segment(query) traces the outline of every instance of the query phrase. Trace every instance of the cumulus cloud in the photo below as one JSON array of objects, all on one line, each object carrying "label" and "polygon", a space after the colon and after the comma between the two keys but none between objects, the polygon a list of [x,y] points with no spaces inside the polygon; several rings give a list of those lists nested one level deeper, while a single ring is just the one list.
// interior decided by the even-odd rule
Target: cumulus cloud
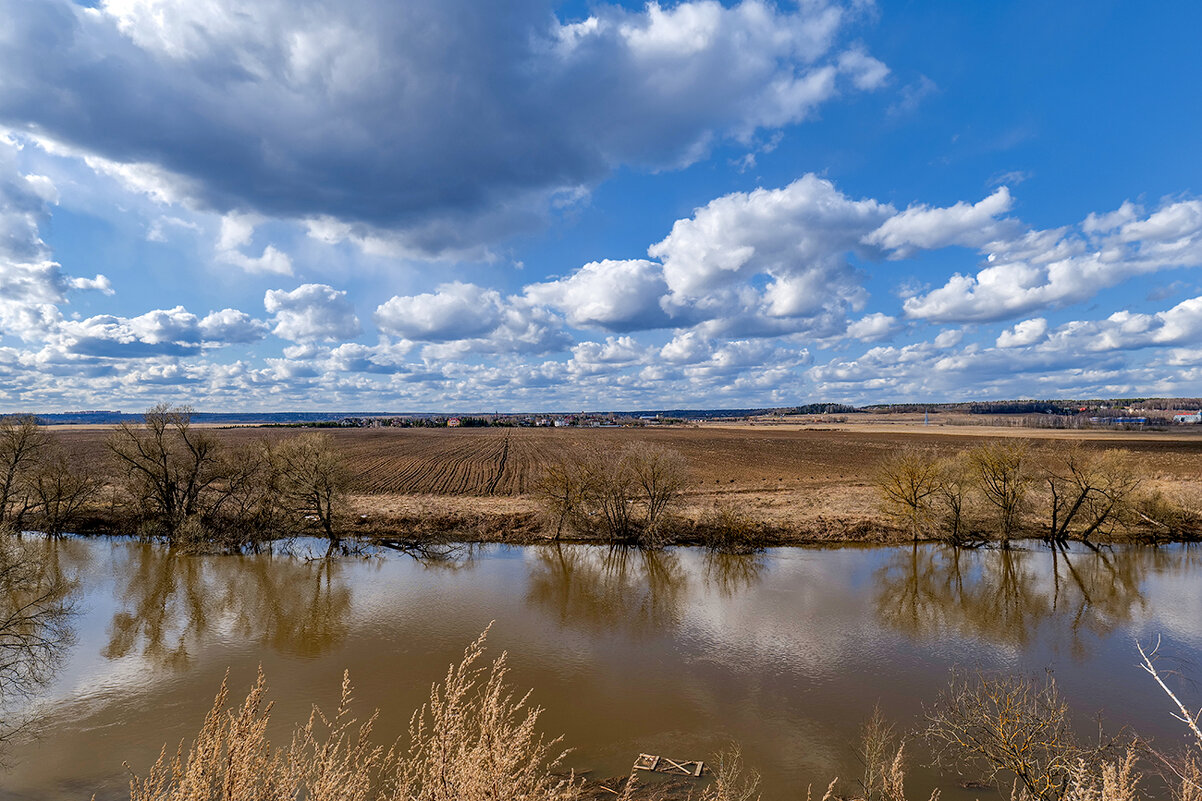
[{"label": "cumulus cloud", "polygon": [[904,301],[906,316],[944,322],[993,321],[1078,302],[1134,276],[1168,268],[1202,265],[1202,200],[1170,201],[1146,218],[1138,219],[1136,208],[1126,204],[1112,215],[1090,215],[1081,226],[1081,233],[1065,229],[1027,232],[1021,236],[989,242],[986,266],[974,275],[954,274],[942,287]]},{"label": "cumulus cloud", "polygon": [[60,342],[66,354],[108,358],[135,358],[153,356],[187,356],[199,353],[202,347],[220,347],[225,345],[258,341],[265,335],[266,325],[243,312],[229,308],[210,313],[202,319],[179,305],[170,309],[156,309],[132,318],[109,315],[99,315],[80,320],[63,321],[58,327],[54,340]]},{"label": "cumulus cloud", "polygon": [[1046,336],[1048,329],[1047,319],[1042,318],[1036,318],[1023,321],[1004,331],[998,337],[995,344],[1000,348],[1007,348],[1028,346],[1040,341]]},{"label": "cumulus cloud", "polygon": [[1126,310],[1117,312],[1100,321],[1074,321],[1060,326],[1048,338],[1046,350],[1076,353],[1131,350],[1153,347],[1179,346],[1202,341],[1202,297],[1195,297],[1184,301],[1166,310],[1150,314],[1134,313]]},{"label": "cumulus cloud", "polygon": [[897,332],[899,327],[896,317],[877,312],[866,316],[852,323],[847,330],[847,335],[863,342],[871,342],[885,338]]},{"label": "cumulus cloud", "polygon": [[[86,155],[92,167],[164,202],[187,201],[222,213],[247,209],[276,219],[332,219],[354,227],[345,234],[365,241],[399,235],[401,248],[430,255],[470,248],[538,218],[557,196],[597,183],[617,164],[663,169],[692,163],[723,139],[749,140],[757,130],[800,122],[839,93],[874,90],[885,81],[889,69],[859,46],[840,45],[857,7],[817,0],[789,9],[754,0],[727,7],[713,0],[694,0],[633,10],[598,4],[584,21],[560,20],[547,0],[482,5],[461,0],[420,0],[400,5],[382,0],[304,1],[278,0],[107,0],[89,8],[64,0],[5,0],[0,7],[10,33],[0,54],[0,119]],[[259,259],[258,270],[279,269],[281,262]]]},{"label": "cumulus cloud", "polygon": [[218,344],[243,344],[262,340],[268,329],[266,324],[239,310],[227,308],[209,314],[199,321],[199,329],[202,337],[207,343]]},{"label": "cumulus cloud", "polygon": [[273,316],[274,326],[272,331],[276,336],[298,342],[323,341],[342,341],[357,337],[361,332],[360,322],[345,292],[326,285],[309,283],[302,285],[291,291],[269,290],[265,293],[264,304],[267,312]]},{"label": "cumulus cloud", "polygon": [[1000,221],[995,218],[1011,210],[1013,203],[1008,188],[1002,187],[989,196],[975,204],[960,202],[945,208],[932,208],[925,205],[912,206],[888,219],[876,230],[865,237],[865,242],[883,247],[891,252],[890,258],[905,258],[920,250],[931,250],[953,245],[979,247],[1008,234],[1016,233],[1019,225],[1016,221]]},{"label": "cumulus cloud", "polygon": [[524,293],[533,301],[550,306],[564,313],[569,323],[577,327],[594,327],[617,331],[645,330],[666,326],[670,320],[659,303],[668,290],[660,264],[645,260],[605,260],[586,264],[568,277],[554,281],[527,286]]},{"label": "cumulus cloud", "polygon": [[[866,296],[855,271],[846,260],[849,252],[871,257],[873,250],[860,241],[893,213],[893,208],[873,200],[851,200],[836,189],[832,183],[808,174],[781,189],[763,189],[723,196],[696,210],[692,218],[677,220],[667,238],[649,247],[648,254],[661,261],[668,292],[662,304],[673,318],[686,322],[728,320],[712,327],[737,335],[757,335],[805,331],[828,334],[846,324],[846,313],[861,306]],[[757,278],[768,278],[762,290],[755,287]]]},{"label": "cumulus cloud", "polygon": [[611,370],[615,367],[625,367],[643,360],[647,354],[647,349],[628,336],[609,337],[603,342],[588,341],[579,343],[572,348],[572,356],[569,362],[569,369],[574,373],[588,375]]},{"label": "cumulus cloud", "polygon": [[499,292],[459,281],[438,286],[434,293],[425,293],[412,296],[394,296],[376,309],[375,320],[378,327],[388,333],[416,340],[437,342],[477,337],[495,330],[501,321],[503,302]]}]

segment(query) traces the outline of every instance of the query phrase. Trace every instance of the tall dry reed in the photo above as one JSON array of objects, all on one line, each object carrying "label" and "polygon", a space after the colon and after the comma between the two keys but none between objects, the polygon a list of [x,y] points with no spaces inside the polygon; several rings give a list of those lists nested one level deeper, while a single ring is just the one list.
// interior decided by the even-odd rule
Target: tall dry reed
[{"label": "tall dry reed", "polygon": [[288,746],[274,748],[268,736],[271,708],[262,671],[240,707],[228,708],[228,680],[223,682],[195,740],[186,749],[182,743],[172,756],[165,747],[147,775],[130,780],[130,801],[435,801],[570,801],[578,796],[579,784],[572,775],[562,776],[555,773],[565,753],[555,751],[559,741],[545,739],[536,728],[541,709],[529,703],[529,694],[518,697],[508,683],[505,653],[482,667],[487,631],[466,649],[461,663],[450,667],[443,683],[432,686],[429,702],[411,718],[409,742],[386,750],[371,741],[375,714],[360,724],[351,713],[352,686],[344,674],[340,703],[332,718],[315,708],[306,724],[296,729]]}]

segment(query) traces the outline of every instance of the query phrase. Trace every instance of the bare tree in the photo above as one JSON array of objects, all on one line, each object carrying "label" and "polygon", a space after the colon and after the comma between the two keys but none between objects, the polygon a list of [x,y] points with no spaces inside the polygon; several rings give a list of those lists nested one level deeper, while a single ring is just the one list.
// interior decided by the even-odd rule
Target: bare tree
[{"label": "bare tree", "polygon": [[1051,503],[1048,540],[1063,543],[1072,535],[1085,540],[1119,518],[1141,483],[1133,471],[1126,454],[1118,450],[1092,451],[1075,444],[1061,448],[1054,455],[1053,464],[1045,471],[1045,479],[1050,491]]},{"label": "bare tree", "polygon": [[278,476],[281,502],[285,510],[295,515],[300,515],[316,524],[330,541],[330,553],[342,542],[335,526],[335,518],[342,510],[350,479],[350,474],[343,460],[333,446],[333,440],[328,434],[310,433],[284,440],[274,450],[274,459]]},{"label": "bare tree", "polygon": [[19,530],[25,515],[29,512],[32,502],[27,485],[28,476],[36,467],[41,456],[49,444],[49,439],[45,431],[40,428],[35,418],[31,416],[11,416],[0,418],[0,523],[8,523]]},{"label": "bare tree", "polygon": [[616,454],[599,450],[593,452],[587,464],[585,497],[589,515],[600,522],[608,538],[613,542],[636,543],[638,534],[636,514],[636,478],[628,460]]},{"label": "bare tree", "polygon": [[984,497],[997,510],[1001,535],[1004,543],[1008,544],[1010,539],[1018,530],[1021,514],[1025,510],[1031,478],[1028,462],[1028,448],[1025,442],[1009,441],[994,441],[977,447],[970,452],[970,457],[980,479]]},{"label": "bare tree", "polygon": [[585,501],[588,475],[586,467],[577,459],[567,457],[544,465],[533,485],[533,494],[538,501],[548,519],[553,522],[555,529],[554,539],[558,541],[562,536],[566,527],[572,526],[582,512],[582,508]]},{"label": "bare tree", "polygon": [[964,453],[960,453],[953,457],[941,460],[939,464],[939,473],[935,495],[937,504],[942,512],[942,522],[947,536],[951,542],[959,544],[964,543],[968,537],[968,505],[976,488],[976,484],[971,463]]},{"label": "bare tree", "polygon": [[32,499],[37,528],[48,534],[55,535],[62,534],[78,521],[81,511],[98,494],[101,485],[95,474],[87,465],[73,464],[61,448],[52,446],[28,480],[29,492]]},{"label": "bare tree", "polygon": [[904,523],[915,540],[930,520],[934,498],[939,487],[940,471],[938,462],[929,451],[908,447],[893,452],[882,461],[877,471],[876,485],[887,511]]},{"label": "bare tree", "polygon": [[212,511],[213,495],[225,478],[217,442],[210,434],[191,426],[192,410],[187,406],[172,407],[160,403],[146,412],[141,427],[124,422],[114,430],[107,443],[110,452],[125,474],[127,491],[146,517],[170,538],[174,539],[186,521],[206,520]]},{"label": "bare tree", "polygon": [[641,537],[644,544],[658,544],[663,515],[678,500],[686,482],[686,470],[684,460],[677,452],[659,446],[644,443],[629,449],[624,457],[632,474],[635,491],[644,509]]}]

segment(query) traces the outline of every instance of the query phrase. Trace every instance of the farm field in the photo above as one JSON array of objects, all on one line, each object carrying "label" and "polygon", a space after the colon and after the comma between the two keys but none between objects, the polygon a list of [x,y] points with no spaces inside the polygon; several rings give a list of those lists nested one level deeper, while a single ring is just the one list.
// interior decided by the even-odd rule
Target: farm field
[{"label": "farm field", "polygon": [[[510,497],[528,494],[542,466],[571,453],[592,449],[614,451],[643,442],[678,451],[688,466],[690,495],[738,493],[773,493],[788,490],[863,486],[870,482],[882,456],[899,447],[917,446],[948,455],[999,435],[1022,436],[1025,430],[924,427],[920,425],[840,427],[706,425],[698,427],[598,428],[327,429],[352,470],[354,494],[394,496]],[[1202,480],[1202,437],[1160,432],[1067,432],[1035,431],[1030,438],[1036,451],[1062,439],[1081,441],[1091,447],[1124,449],[1131,453],[1144,479],[1187,482]],[[104,470],[104,442],[109,429],[64,427],[56,433],[72,453]],[[212,430],[222,440],[234,446],[257,439],[289,437],[304,429],[243,428]]]}]

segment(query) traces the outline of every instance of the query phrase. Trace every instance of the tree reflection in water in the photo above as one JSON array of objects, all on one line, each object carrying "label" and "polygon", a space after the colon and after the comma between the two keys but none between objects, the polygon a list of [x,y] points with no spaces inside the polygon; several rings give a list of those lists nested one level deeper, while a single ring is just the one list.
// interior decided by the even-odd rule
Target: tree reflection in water
[{"label": "tree reflection in water", "polygon": [[190,660],[190,648],[211,632],[228,632],[248,640],[257,640],[283,653],[310,657],[325,652],[346,637],[352,592],[341,578],[342,564],[336,559],[307,560],[275,555],[204,557],[187,555],[170,548],[143,544],[130,546],[126,563],[117,565],[116,575],[128,577],[121,598],[124,608],[113,615],[104,656],[114,659],[137,653],[163,666],[186,667]]},{"label": "tree reflection in water", "polygon": [[10,535],[0,538],[0,745],[37,723],[29,702],[53,677],[63,662],[74,639],[72,620],[79,585],[76,577],[80,554],[71,552],[71,544],[54,538],[19,538]]},{"label": "tree reflection in water", "polygon": [[748,553],[725,553],[717,551],[707,551],[705,556],[704,573],[707,586],[713,589],[723,598],[731,598],[750,589],[759,583],[766,565],[766,558],[764,552]]},{"label": "tree reflection in water", "polygon": [[[561,624],[594,630],[618,629],[638,633],[666,630],[678,625],[690,583],[690,576],[677,551],[556,544],[535,549],[536,559],[529,572],[527,600],[550,612]],[[759,581],[766,561],[762,554],[728,554],[706,553],[703,574],[705,584],[727,598],[749,589]]]},{"label": "tree reflection in water", "polygon": [[1086,634],[1105,635],[1131,622],[1134,613],[1147,605],[1141,586],[1149,571],[1179,563],[1185,554],[1150,548],[1073,550],[1061,544],[1047,549],[966,549],[939,545],[918,545],[898,550],[876,574],[875,608],[879,619],[909,635],[924,638],[950,631],[999,643],[1027,646],[1040,625],[1053,618],[1067,619],[1074,654],[1084,654]]},{"label": "tree reflection in water", "polygon": [[124,608],[113,615],[103,656],[114,660],[136,653],[162,666],[185,668],[200,641],[214,632],[258,642],[284,654],[309,657],[327,652],[344,640],[350,629],[353,592],[343,573],[348,559],[357,564],[379,564],[372,558],[385,551],[403,553],[428,567],[449,570],[471,567],[475,549],[469,546],[414,546],[391,542],[347,552],[348,556],[315,558],[305,543],[294,543],[277,553],[236,556],[198,556],[151,544],[131,544],[115,568],[115,575],[126,579],[120,600]]},{"label": "tree reflection in water", "polygon": [[529,601],[550,611],[561,624],[596,630],[619,628],[634,632],[649,632],[676,626],[683,597],[688,585],[688,577],[675,552],[618,547],[604,548],[589,546],[554,544],[536,549],[536,561],[529,573],[527,597]]}]

